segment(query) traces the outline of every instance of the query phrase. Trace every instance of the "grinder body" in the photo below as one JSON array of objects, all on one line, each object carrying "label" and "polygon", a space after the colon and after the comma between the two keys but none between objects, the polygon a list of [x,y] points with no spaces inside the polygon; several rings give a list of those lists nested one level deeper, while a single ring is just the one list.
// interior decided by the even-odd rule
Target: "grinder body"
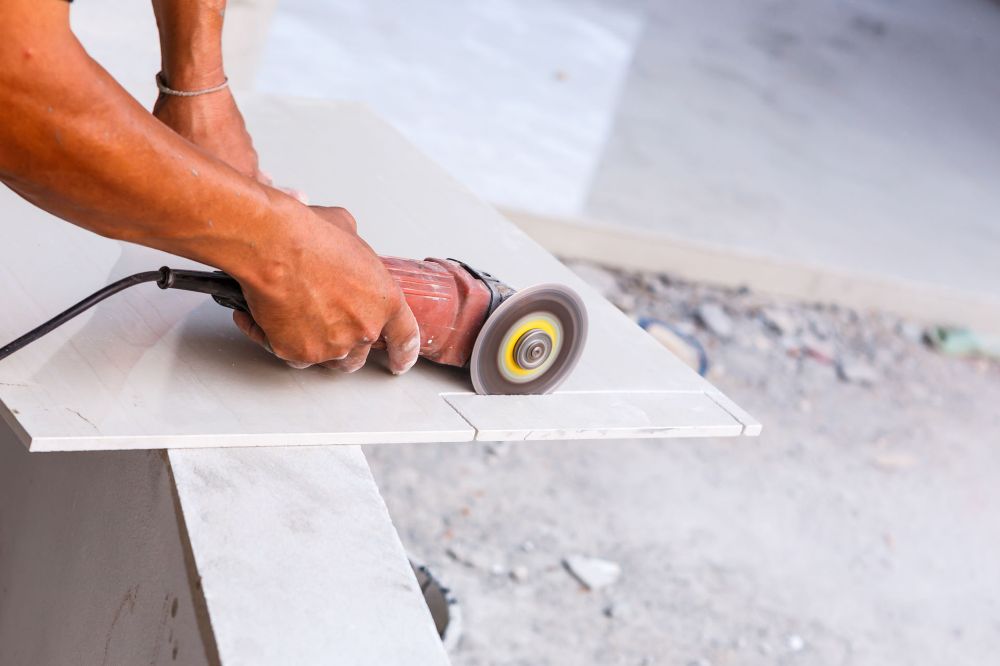
[{"label": "grinder body", "polygon": [[419,325],[421,337],[420,356],[428,360],[449,366],[464,367],[469,363],[477,337],[488,318],[515,291],[508,286],[455,260],[430,258],[423,260],[416,260],[392,257],[380,257],[384,265],[400,286],[405,298]]}]

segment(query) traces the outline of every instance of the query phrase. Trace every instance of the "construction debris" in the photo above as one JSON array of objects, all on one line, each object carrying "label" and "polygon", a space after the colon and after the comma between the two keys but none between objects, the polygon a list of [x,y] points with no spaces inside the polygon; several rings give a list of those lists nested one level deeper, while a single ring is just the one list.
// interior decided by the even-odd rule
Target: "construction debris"
[{"label": "construction debris", "polygon": [[772,307],[768,307],[761,311],[760,316],[764,324],[772,331],[780,335],[793,335],[802,329],[798,322],[788,311]]},{"label": "construction debris", "polygon": [[618,580],[621,574],[621,566],[615,562],[599,558],[579,555],[566,557],[563,561],[564,566],[575,578],[589,590],[598,590],[613,584]]},{"label": "construction debris", "polygon": [[710,302],[699,305],[695,312],[698,322],[705,328],[723,340],[729,339],[733,333],[733,322],[720,305]]},{"label": "construction debris", "polygon": [[944,327],[930,328],[925,334],[925,339],[930,346],[944,354],[955,356],[982,357],[1000,359],[1000,338],[981,336],[970,330]]},{"label": "construction debris", "polygon": [[847,382],[867,386],[871,386],[876,383],[878,376],[874,368],[870,365],[861,361],[854,361],[848,360],[838,362],[837,367],[837,372],[840,379]]}]

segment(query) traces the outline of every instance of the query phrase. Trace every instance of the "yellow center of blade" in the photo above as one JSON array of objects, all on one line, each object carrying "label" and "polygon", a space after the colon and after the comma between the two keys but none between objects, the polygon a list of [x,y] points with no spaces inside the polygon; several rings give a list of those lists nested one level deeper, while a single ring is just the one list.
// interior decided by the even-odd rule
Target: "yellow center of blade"
[{"label": "yellow center of blade", "polygon": [[515,353],[517,342],[528,332],[534,329],[540,329],[547,333],[553,341],[553,350],[558,349],[558,333],[556,327],[552,325],[548,319],[539,317],[525,322],[508,332],[504,342],[502,358],[507,371],[513,375],[524,377],[546,370],[549,364],[545,364],[533,369],[524,369],[516,362]]}]

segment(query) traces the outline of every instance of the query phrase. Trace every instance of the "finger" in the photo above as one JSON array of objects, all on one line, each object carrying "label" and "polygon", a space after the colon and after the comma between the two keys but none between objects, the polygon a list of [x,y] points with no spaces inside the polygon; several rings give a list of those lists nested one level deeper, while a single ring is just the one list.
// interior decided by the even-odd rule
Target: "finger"
[{"label": "finger", "polygon": [[345,358],[338,360],[334,360],[321,364],[325,367],[338,370],[347,373],[352,373],[361,369],[365,364],[371,349],[370,344],[356,346]]},{"label": "finger", "polygon": [[420,335],[418,325],[414,316],[409,307],[404,303],[386,325],[382,333],[386,343],[386,349],[388,353],[390,370],[395,374],[399,375],[410,369],[416,362],[419,354],[420,342]]},{"label": "finger", "polygon": [[237,327],[254,342],[271,352],[265,333],[255,321],[249,313],[237,310],[233,314],[233,320]]},{"label": "finger", "polygon": [[258,169],[257,174],[257,180],[261,183],[268,186],[273,186],[273,181],[269,173],[262,170]]},{"label": "finger", "polygon": [[[233,315],[233,319],[238,328],[253,341],[270,353],[274,354],[273,350],[270,345],[262,328],[253,320],[252,316],[245,312],[241,311],[234,311]],[[310,363],[303,363],[285,360],[287,365],[295,369],[304,369],[312,366]]]}]

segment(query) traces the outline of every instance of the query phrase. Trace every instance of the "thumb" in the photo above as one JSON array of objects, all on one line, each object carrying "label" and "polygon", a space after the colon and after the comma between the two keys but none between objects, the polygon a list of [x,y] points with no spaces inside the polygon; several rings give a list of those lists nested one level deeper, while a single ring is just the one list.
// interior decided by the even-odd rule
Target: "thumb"
[{"label": "thumb", "polygon": [[382,332],[382,336],[385,340],[389,360],[390,370],[397,375],[405,373],[415,364],[418,358],[420,346],[420,334],[417,321],[404,300],[394,315],[386,324]]}]

